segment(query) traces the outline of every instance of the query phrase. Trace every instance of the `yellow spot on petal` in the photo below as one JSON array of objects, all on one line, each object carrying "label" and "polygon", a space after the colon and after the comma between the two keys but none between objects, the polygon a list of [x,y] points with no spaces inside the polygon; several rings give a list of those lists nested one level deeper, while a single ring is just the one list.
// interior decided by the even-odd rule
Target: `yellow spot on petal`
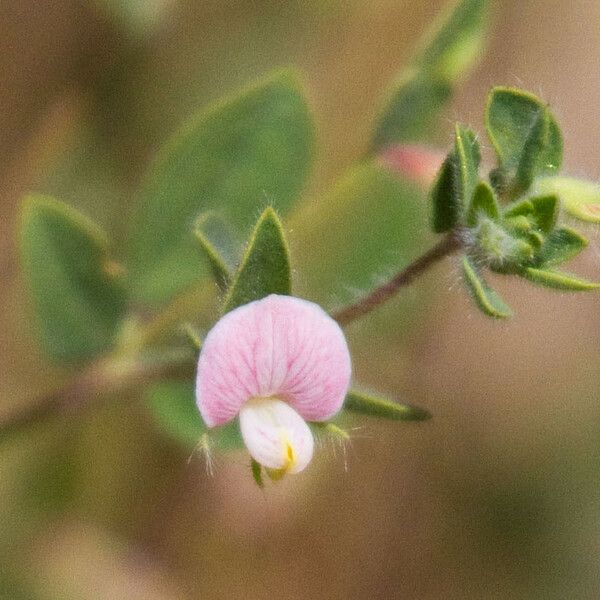
[{"label": "yellow spot on petal", "polygon": [[295,465],[297,461],[293,447],[285,431],[281,430],[281,437],[283,452],[283,466],[278,469],[265,468],[266,473],[272,481],[278,481],[284,477]]},{"label": "yellow spot on petal", "polygon": [[294,466],[296,462],[296,460],[293,448],[290,442],[286,439],[285,446],[285,450],[284,469],[288,470]]}]

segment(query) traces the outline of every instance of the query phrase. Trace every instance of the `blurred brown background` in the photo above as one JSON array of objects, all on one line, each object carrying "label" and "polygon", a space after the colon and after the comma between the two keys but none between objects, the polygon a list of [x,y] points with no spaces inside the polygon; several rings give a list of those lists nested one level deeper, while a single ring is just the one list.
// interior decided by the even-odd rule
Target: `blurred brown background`
[{"label": "blurred brown background", "polygon": [[[214,478],[207,477],[201,457],[193,457],[158,433],[137,398],[119,398],[68,422],[48,424],[0,446],[0,598],[47,600],[341,598],[592,599],[600,597],[600,515],[599,296],[554,294],[500,280],[499,289],[515,308],[516,318],[501,324],[487,321],[469,303],[450,260],[429,277],[434,306],[410,316],[419,323],[408,332],[400,320],[384,344],[363,346],[360,325],[350,330],[356,379],[431,410],[435,419],[421,425],[368,423],[357,432],[346,459],[326,450],[306,474],[261,491],[253,487],[243,455],[221,458]],[[50,192],[89,213],[122,240],[132,191],[157,145],[193,110],[276,66],[294,63],[305,71],[320,129],[320,156],[311,191],[313,198],[362,153],[381,91],[408,58],[416,40],[443,4],[442,0],[306,0],[302,1],[180,0],[0,0],[0,350],[0,417],[29,401],[61,376],[39,354],[29,325],[16,256],[15,232],[20,197],[30,189]],[[565,134],[567,171],[593,179],[600,177],[598,99],[600,92],[600,3],[589,0],[508,0],[495,3],[490,45],[477,70],[460,91],[446,122],[448,140],[453,117],[481,128],[484,99],[491,84],[518,85],[539,94],[551,103]],[[600,279],[598,234],[588,230],[593,242],[577,270],[596,280]]]}]

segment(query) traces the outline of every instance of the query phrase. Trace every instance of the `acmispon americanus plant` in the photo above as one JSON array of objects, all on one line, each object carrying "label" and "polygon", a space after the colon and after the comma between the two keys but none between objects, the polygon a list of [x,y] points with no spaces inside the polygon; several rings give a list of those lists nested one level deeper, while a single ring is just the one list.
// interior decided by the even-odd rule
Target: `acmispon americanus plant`
[{"label": "acmispon americanus plant", "polygon": [[[51,359],[80,369],[62,391],[48,396],[0,426],[0,432],[18,431],[44,418],[87,403],[96,396],[115,397],[126,387],[144,387],[149,409],[162,430],[189,447],[224,450],[246,447],[257,483],[265,472],[273,479],[304,470],[314,457],[314,435],[349,437],[332,419],[342,411],[395,420],[421,420],[429,417],[426,411],[351,389],[351,361],[342,327],[376,309],[447,255],[460,254],[466,287],[484,314],[498,319],[510,316],[511,310],[483,279],[486,271],[523,278],[545,287],[576,291],[594,289],[597,285],[557,269],[584,249],[588,241],[566,220],[570,217],[600,223],[600,186],[560,175],[563,139],[557,122],[546,104],[528,92],[502,87],[493,88],[486,107],[486,126],[497,164],[482,177],[479,138],[467,126],[455,126],[455,144],[437,170],[438,150],[431,150],[431,140],[440,129],[442,111],[456,86],[480,52],[487,20],[487,0],[461,0],[445,13],[388,94],[375,123],[371,142],[363,157],[320,203],[314,201],[308,210],[299,200],[312,168],[316,133],[301,79],[294,70],[279,71],[196,115],[160,152],[136,196],[138,208],[123,256],[114,257],[109,237],[79,212],[52,198],[34,194],[25,200],[20,231],[23,270],[42,347]],[[283,224],[294,208],[294,231],[305,229],[304,260],[312,253],[326,275],[303,289],[306,300],[294,296],[290,253]],[[438,170],[429,194],[433,231],[443,237],[435,245],[376,288],[372,277],[389,269],[390,249],[410,256],[426,232],[411,229],[427,204],[423,187]],[[340,286],[370,289],[353,303],[338,310],[311,302]],[[193,341],[194,351],[180,342],[182,326]],[[301,275],[306,266],[301,260],[294,266]]]}]

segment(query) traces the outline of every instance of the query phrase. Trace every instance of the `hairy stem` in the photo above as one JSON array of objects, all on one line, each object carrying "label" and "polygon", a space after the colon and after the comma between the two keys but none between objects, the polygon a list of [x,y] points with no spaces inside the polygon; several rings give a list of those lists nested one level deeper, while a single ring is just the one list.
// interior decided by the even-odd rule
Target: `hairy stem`
[{"label": "hairy stem", "polygon": [[460,237],[456,232],[451,232],[443,238],[437,244],[406,267],[389,280],[358,301],[336,312],[332,316],[340,325],[344,326],[370,312],[393,297],[403,288],[409,285],[417,278],[442,259],[458,251],[463,246]]},{"label": "hairy stem", "polygon": [[53,418],[67,417],[91,406],[101,397],[129,390],[154,380],[166,377],[193,377],[193,362],[190,357],[178,354],[151,360],[104,358],[90,365],[62,388],[42,396],[27,406],[0,422],[0,443],[13,435]]}]

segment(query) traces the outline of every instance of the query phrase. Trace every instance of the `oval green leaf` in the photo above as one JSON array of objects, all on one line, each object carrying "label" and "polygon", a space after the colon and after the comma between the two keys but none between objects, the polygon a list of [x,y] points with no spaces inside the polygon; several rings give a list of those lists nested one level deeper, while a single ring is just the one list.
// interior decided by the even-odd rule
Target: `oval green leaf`
[{"label": "oval green leaf", "polygon": [[562,137],[558,124],[546,105],[534,95],[517,89],[496,86],[489,94],[485,118],[488,135],[496,152],[500,167],[513,177],[510,192],[513,197],[528,189],[536,176],[546,173],[553,173],[559,170],[562,160]]},{"label": "oval green leaf", "polygon": [[431,191],[432,219],[432,228],[434,232],[439,233],[448,231],[455,227],[459,224],[462,209],[461,202],[456,183],[459,169],[458,158],[455,152],[451,152],[446,158],[441,166]]},{"label": "oval green leaf", "polygon": [[467,217],[467,225],[471,227],[476,225],[480,215],[484,215],[488,218],[495,221],[499,218],[500,211],[498,203],[493,190],[487,183],[482,181],[476,187]]},{"label": "oval green leaf", "polygon": [[32,300],[37,328],[43,348],[52,359],[61,362],[83,362],[109,350],[113,344],[126,309],[125,294],[118,267],[109,257],[107,239],[98,227],[77,211],[51,198],[42,196],[30,196],[24,200],[21,218],[20,237],[21,255],[25,280]]},{"label": "oval green leaf", "polygon": [[540,249],[536,255],[536,263],[541,266],[550,266],[560,264],[569,260],[578,255],[581,251],[587,247],[588,241],[576,231],[570,228],[563,227],[555,230],[546,237],[544,242]]},{"label": "oval green leaf", "polygon": [[457,124],[455,128],[455,148],[447,157],[441,167],[431,191],[432,209],[432,227],[435,232],[440,233],[448,231],[461,223],[464,215],[470,204],[478,181],[478,169],[481,156],[475,134],[469,129]]},{"label": "oval green leaf", "polygon": [[259,209],[270,204],[283,214],[290,208],[307,181],[313,157],[314,135],[313,121],[296,73],[284,70],[233,97],[218,103],[194,118],[163,149],[151,170],[138,197],[139,210],[131,236],[132,293],[135,299],[150,304],[160,304],[205,275],[207,271],[192,231],[196,217],[203,212],[214,209],[224,220],[231,223],[240,239],[247,235]]},{"label": "oval green leaf", "polygon": [[531,223],[531,225],[537,227],[542,233],[548,233],[552,231],[556,224],[558,218],[559,208],[559,201],[557,196],[553,194],[548,194],[531,197],[518,201],[507,206],[504,212],[504,216],[508,219],[514,219],[515,217],[526,216]]},{"label": "oval green leaf", "polygon": [[461,208],[463,212],[467,210],[471,203],[473,195],[479,179],[478,171],[481,158],[480,148],[475,134],[472,130],[456,123],[455,130],[455,150],[459,172],[457,189],[460,200]]}]

